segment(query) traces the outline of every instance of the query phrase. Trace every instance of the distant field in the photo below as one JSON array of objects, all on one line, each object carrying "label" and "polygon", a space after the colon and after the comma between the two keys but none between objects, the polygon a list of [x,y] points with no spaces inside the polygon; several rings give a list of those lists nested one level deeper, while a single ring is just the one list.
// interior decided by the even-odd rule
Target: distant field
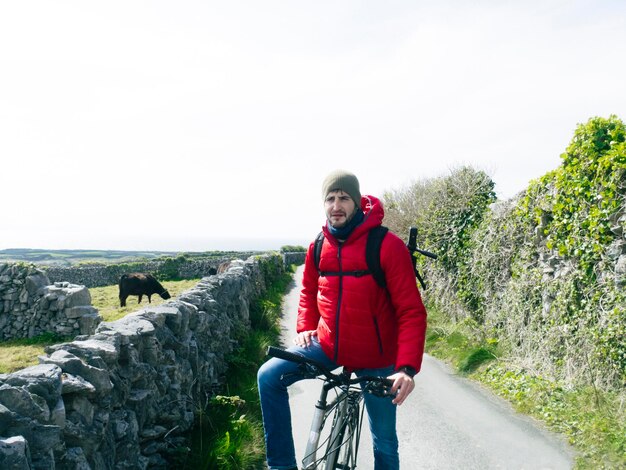
[{"label": "distant field", "polygon": [[122,262],[140,259],[150,259],[165,256],[176,256],[176,252],[123,251],[91,250],[49,250],[27,249],[7,249],[5,250],[0,250],[0,261],[20,261],[45,264],[54,264],[69,265],[88,261],[109,262]]},{"label": "distant field", "polygon": [[51,250],[29,249],[6,249],[0,251],[0,261],[27,262],[46,265],[55,265],[68,266],[88,262],[111,263],[119,263],[184,255],[189,258],[199,258],[220,257],[239,253],[230,251],[190,252],[133,251],[99,250]]}]

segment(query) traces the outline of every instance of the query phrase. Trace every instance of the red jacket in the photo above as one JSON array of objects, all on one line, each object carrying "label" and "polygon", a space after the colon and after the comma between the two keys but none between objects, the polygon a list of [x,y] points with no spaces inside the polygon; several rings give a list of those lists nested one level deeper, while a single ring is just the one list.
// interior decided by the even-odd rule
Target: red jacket
[{"label": "red jacket", "polygon": [[[423,356],[426,325],[426,312],[419,293],[410,255],[403,241],[392,232],[388,232],[382,242],[380,258],[387,284],[386,289],[379,286],[371,275],[358,277],[349,275],[320,277],[314,261],[314,243],[310,245],[306,256],[302,291],[298,310],[297,331],[317,330],[318,339],[325,353],[338,364],[354,368],[378,368],[396,364],[396,368],[409,365],[419,371]],[[369,229],[382,224],[384,212],[380,201],[372,196],[363,196],[362,203],[365,219],[341,245],[324,226],[325,238],[320,257],[320,270],[330,272],[366,270],[365,248]]]}]

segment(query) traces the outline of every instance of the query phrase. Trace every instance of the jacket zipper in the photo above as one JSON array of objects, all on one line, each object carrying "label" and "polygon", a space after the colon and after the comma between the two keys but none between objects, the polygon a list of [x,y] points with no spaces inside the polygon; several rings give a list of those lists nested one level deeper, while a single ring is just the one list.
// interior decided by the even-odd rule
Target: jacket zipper
[{"label": "jacket zipper", "polygon": [[336,314],[336,323],[335,328],[336,332],[334,357],[333,361],[337,362],[339,350],[339,321],[341,305],[342,298],[343,280],[342,270],[341,253],[342,244],[340,242],[338,245],[338,250],[337,254],[339,266],[339,290],[337,307]]},{"label": "jacket zipper", "polygon": [[383,354],[383,348],[382,341],[378,324],[377,319],[374,315],[373,320],[376,334],[378,342],[379,350],[381,357]]}]

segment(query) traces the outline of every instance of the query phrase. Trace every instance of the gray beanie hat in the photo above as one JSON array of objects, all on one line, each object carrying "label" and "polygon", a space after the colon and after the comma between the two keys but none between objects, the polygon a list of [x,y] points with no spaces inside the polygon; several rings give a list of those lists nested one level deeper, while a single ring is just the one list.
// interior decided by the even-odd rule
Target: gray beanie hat
[{"label": "gray beanie hat", "polygon": [[341,190],[348,194],[355,202],[357,208],[361,208],[361,196],[358,178],[353,174],[343,170],[335,170],[326,177],[322,185],[322,193],[324,200],[331,191]]}]

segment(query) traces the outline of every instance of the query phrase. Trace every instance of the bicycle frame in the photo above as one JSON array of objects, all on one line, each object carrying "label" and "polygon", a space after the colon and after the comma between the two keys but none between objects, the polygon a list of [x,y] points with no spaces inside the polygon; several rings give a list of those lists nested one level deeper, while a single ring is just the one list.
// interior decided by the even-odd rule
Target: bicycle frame
[{"label": "bicycle frame", "polygon": [[[325,381],[322,387],[312,422],[308,440],[302,463],[304,470],[316,469],[320,461],[326,461],[326,469],[334,469],[336,461],[343,468],[349,469],[356,465],[363,413],[362,403],[363,397],[363,392],[348,385],[337,386]],[[332,415],[332,423],[330,435],[320,445],[320,440],[325,423]],[[326,403],[328,393],[332,388],[339,389],[337,396],[330,403]],[[317,451],[326,446],[325,455],[318,460]]]},{"label": "bicycle frame", "polygon": [[[356,467],[364,409],[362,404],[364,393],[373,393],[380,396],[389,396],[388,389],[392,383],[384,377],[365,376],[352,378],[350,373],[345,370],[340,374],[334,374],[322,365],[301,355],[270,346],[268,350],[268,355],[299,363],[304,367],[304,376],[310,378],[320,378],[324,380],[313,418],[302,463],[304,470],[322,469],[331,470],[338,468],[349,470]],[[332,416],[332,424],[329,435],[320,443],[322,431]],[[330,390],[335,390],[338,394],[328,403],[328,394]],[[317,457],[318,450],[325,447],[323,456]]]}]

